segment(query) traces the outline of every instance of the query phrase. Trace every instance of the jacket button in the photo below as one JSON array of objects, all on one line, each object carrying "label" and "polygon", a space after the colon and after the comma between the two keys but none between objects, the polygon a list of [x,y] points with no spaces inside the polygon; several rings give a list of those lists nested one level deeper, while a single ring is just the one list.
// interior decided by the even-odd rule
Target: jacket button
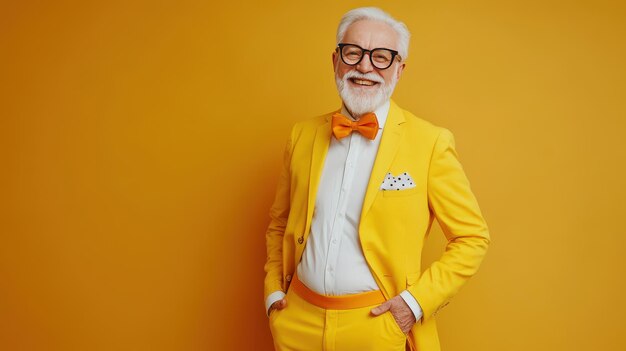
[{"label": "jacket button", "polygon": [[298,243],[301,244],[305,241],[304,240],[303,237],[299,237],[298,239]]},{"label": "jacket button", "polygon": [[292,278],[292,276],[291,275],[287,275],[285,278],[287,282],[290,282]]}]

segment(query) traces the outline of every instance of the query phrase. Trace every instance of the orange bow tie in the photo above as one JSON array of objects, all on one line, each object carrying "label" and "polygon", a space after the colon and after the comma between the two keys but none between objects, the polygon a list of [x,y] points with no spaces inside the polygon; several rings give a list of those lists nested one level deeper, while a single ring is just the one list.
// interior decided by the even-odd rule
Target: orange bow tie
[{"label": "orange bow tie", "polygon": [[338,112],[332,115],[332,130],[335,137],[339,140],[351,134],[355,129],[365,137],[371,140],[375,139],[379,128],[377,117],[374,113],[368,113],[364,115],[357,121],[353,121]]}]

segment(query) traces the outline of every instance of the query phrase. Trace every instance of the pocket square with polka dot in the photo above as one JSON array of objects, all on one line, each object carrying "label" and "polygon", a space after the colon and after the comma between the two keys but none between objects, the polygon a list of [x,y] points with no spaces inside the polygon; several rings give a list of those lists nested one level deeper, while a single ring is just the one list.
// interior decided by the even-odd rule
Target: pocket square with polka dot
[{"label": "pocket square with polka dot", "polygon": [[392,190],[395,191],[399,191],[409,189],[416,187],[415,183],[411,177],[408,172],[404,172],[396,176],[389,172],[386,175],[380,188],[382,190],[388,191]]}]

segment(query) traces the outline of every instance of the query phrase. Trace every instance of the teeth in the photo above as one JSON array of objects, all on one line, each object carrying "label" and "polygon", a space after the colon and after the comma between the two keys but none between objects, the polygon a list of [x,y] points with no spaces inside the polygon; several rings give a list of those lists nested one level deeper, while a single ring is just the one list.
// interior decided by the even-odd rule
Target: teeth
[{"label": "teeth", "polygon": [[374,82],[368,80],[354,79],[353,80],[356,84],[365,85],[371,86],[375,84]]}]

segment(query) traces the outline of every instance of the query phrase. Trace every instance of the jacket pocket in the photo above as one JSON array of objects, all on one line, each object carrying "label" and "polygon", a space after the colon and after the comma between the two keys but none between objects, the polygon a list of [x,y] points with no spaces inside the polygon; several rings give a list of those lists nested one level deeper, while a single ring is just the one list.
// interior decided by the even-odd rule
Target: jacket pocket
[{"label": "jacket pocket", "polygon": [[401,197],[414,195],[418,193],[420,189],[417,187],[416,187],[404,190],[399,189],[397,190],[381,190],[382,192],[383,197]]}]

